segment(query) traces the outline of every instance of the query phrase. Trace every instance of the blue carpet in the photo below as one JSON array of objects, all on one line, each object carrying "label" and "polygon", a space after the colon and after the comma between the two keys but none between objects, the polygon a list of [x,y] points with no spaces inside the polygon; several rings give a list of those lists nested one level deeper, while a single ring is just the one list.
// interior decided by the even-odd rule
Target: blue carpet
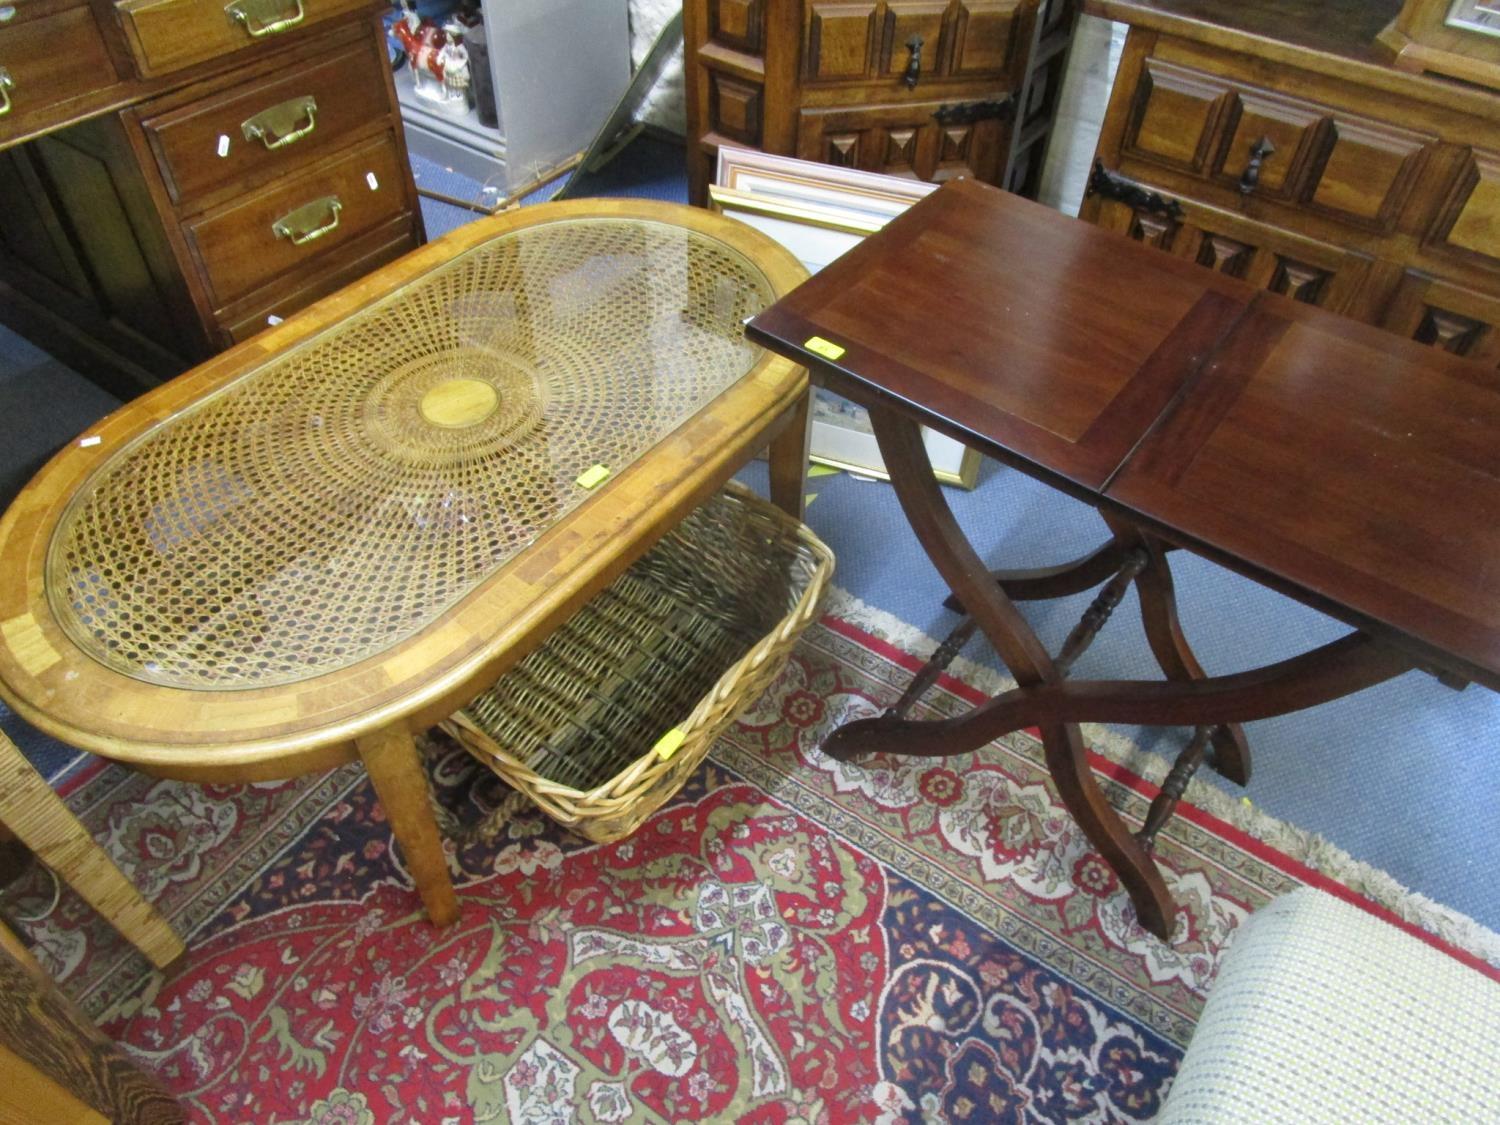
[{"label": "blue carpet", "polygon": [[[1268,813],[1316,832],[1424,894],[1500,930],[1500,776],[1489,766],[1500,719],[1500,697],[1477,687],[1456,694],[1417,672],[1309,712],[1247,725],[1256,773],[1247,794]],[[838,555],[837,581],[857,596],[933,634],[943,634],[955,619],[940,607],[946,591],[916,545],[887,484],[840,475],[813,480],[808,521]],[[1323,616],[1180,551],[1173,558],[1187,634],[1210,672],[1232,672],[1293,654],[1339,635],[1341,627]],[[1041,565],[1077,556],[1102,540],[1103,526],[1087,508],[1001,466],[987,464],[975,491],[947,489],[951,505],[983,556],[998,566]],[[27,431],[8,444],[22,479],[49,449],[83,428],[113,402],[88,384],[67,395],[52,394],[34,379],[78,379],[20,340],[0,330],[0,404],[13,432],[24,415]],[[686,200],[682,150],[648,137],[639,140],[579,188],[579,193]],[[1077,668],[1080,676],[1131,679],[1156,675],[1131,594]],[[1023,604],[1023,610],[1054,651],[1090,598],[1083,595],[1060,602]],[[63,748],[1,713],[0,720],[45,771],[72,756]],[[463,199],[481,199],[484,187],[420,160],[418,184]],[[432,237],[477,217],[471,210],[424,198],[422,210]],[[1143,746],[1171,756],[1186,739],[1184,730],[1126,731]],[[765,466],[754,463],[743,476],[764,488]],[[976,639],[967,655],[994,663]]]},{"label": "blue carpet", "polygon": [[[12,499],[58,448],[119,405],[120,401],[4,327],[0,327],[0,419],[4,419],[3,440],[0,444],[0,512],[9,506]],[[0,728],[10,735],[45,776],[53,777],[79,756],[74,750],[46,736],[19,720],[0,702]]]}]

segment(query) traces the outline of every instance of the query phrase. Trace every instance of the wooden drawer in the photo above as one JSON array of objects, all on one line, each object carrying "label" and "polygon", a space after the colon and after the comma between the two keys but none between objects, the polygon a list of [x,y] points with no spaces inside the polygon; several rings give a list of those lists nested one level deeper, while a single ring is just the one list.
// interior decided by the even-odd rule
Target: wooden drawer
[{"label": "wooden drawer", "polygon": [[404,172],[394,135],[386,134],[341,153],[321,165],[184,224],[184,232],[200,264],[215,307],[221,307],[280,274],[309,267],[324,254],[342,246],[406,210]]},{"label": "wooden drawer", "polygon": [[798,120],[798,157],[828,164],[937,182],[967,174],[994,183],[1002,171],[1000,163],[1008,149],[1014,107],[1012,98],[983,102],[946,103],[932,102],[910,105],[802,110]]},{"label": "wooden drawer", "polygon": [[10,23],[0,24],[0,144],[69,118],[69,103],[117,81],[114,68],[90,8],[76,7],[45,14],[51,7],[20,4]]},{"label": "wooden drawer", "polygon": [[344,142],[350,133],[385,117],[384,59],[377,56],[372,35],[339,44],[335,54],[321,62],[304,63],[291,70],[160,115],[146,117],[141,124],[151,144],[169,194],[176,204],[186,204],[213,188],[238,180],[253,181],[284,174]]},{"label": "wooden drawer", "polygon": [[955,6],[952,25],[951,49],[945,62],[945,72],[961,78],[1002,77],[1007,79],[1019,77],[1019,68],[1029,47],[1029,39],[1034,25],[1036,5],[1015,0],[960,0]]},{"label": "wooden drawer", "polygon": [[810,82],[825,82],[868,78],[873,70],[877,40],[877,15],[880,5],[873,3],[821,2],[815,0],[806,5],[803,60],[806,79]]},{"label": "wooden drawer", "polygon": [[320,272],[303,282],[272,287],[279,291],[268,301],[257,302],[253,297],[221,312],[219,318],[221,343],[226,347],[242,341],[351,283],[416,247],[418,243],[411,215],[403,215],[361,237],[333,256]]},{"label": "wooden drawer", "polygon": [[1500,269],[1500,153],[1471,150],[1466,154],[1458,177],[1449,194],[1439,215],[1429,246],[1455,253],[1479,265]]},{"label": "wooden drawer", "polygon": [[362,10],[374,10],[370,0],[227,0],[153,0],[118,0],[116,5],[138,72],[143,77],[155,76],[261,44],[285,42],[326,21]]},{"label": "wooden drawer", "polygon": [[1124,154],[1217,183],[1234,192],[1290,203],[1366,229],[1391,230],[1438,138],[1271,90],[1261,89],[1160,58],[1145,59],[1133,94],[1123,147]]},{"label": "wooden drawer", "polygon": [[1132,200],[1109,198],[1098,201],[1097,224],[1169,253],[1302,302],[1365,319],[1371,314],[1363,302],[1364,283],[1373,262],[1370,257],[1262,224],[1191,201],[1168,199],[1136,184],[1140,194]]},{"label": "wooden drawer", "polygon": [[1413,270],[1407,270],[1382,321],[1383,326],[1404,336],[1495,367],[1500,367],[1500,294],[1481,293]]},{"label": "wooden drawer", "polygon": [[[1036,7],[1035,0],[902,0],[861,2],[815,0],[805,5],[803,67],[806,80],[812,84],[878,80],[894,96],[922,90],[924,83],[945,78],[975,79],[1015,76],[1027,50]],[[906,81],[909,74],[916,80],[913,86]]]}]

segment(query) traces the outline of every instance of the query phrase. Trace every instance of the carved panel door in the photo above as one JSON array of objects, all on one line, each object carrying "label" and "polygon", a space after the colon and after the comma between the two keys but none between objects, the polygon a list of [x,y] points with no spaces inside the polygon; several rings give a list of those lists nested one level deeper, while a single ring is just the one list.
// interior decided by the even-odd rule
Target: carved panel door
[{"label": "carved panel door", "polygon": [[1009,143],[1009,103],[958,103],[929,102],[903,106],[805,109],[799,115],[797,156],[839,166],[938,182],[966,174],[994,183],[1001,171],[1001,163]]},{"label": "carved panel door", "polygon": [[[847,83],[851,81],[899,79],[911,90],[932,79],[992,80],[1014,87],[1019,78],[1031,34],[1033,7],[1024,0],[883,0],[813,0],[805,5],[803,36],[803,80],[810,84]],[[880,86],[883,97],[893,92]]]},{"label": "carved panel door", "polygon": [[1368,316],[1368,310],[1355,306],[1372,262],[1371,257],[1196,205],[1163,200],[1164,207],[1107,199],[1100,201],[1096,223],[1144,243],[1297,300],[1361,318]]},{"label": "carved panel door", "polygon": [[[955,6],[953,44],[949,71],[954,75],[968,77],[992,75],[1007,78],[1018,75],[1017,65],[1026,49],[1025,37],[1031,33],[1032,25],[1029,19],[1021,19],[1023,9],[1018,0],[960,0]],[[1063,6],[1057,5],[1058,16],[1063,14]]]},{"label": "carved panel door", "polygon": [[1466,153],[1457,177],[1440,212],[1434,232],[1428,241],[1428,248],[1470,265],[1492,270],[1500,266],[1500,153],[1472,150]]},{"label": "carved panel door", "polygon": [[1424,166],[1436,137],[1158,58],[1148,58],[1143,64],[1133,93],[1121,153],[1244,192],[1300,206],[1363,229],[1390,230]]},{"label": "carved panel door", "polygon": [[1382,326],[1406,336],[1456,354],[1500,367],[1500,298],[1438,279],[1416,270],[1408,269],[1382,321]]},{"label": "carved panel door", "polygon": [[877,5],[873,3],[817,2],[806,4],[806,22],[804,58],[805,81],[817,83],[866,78],[870,72],[875,51]]},{"label": "carved panel door", "polygon": [[[1037,189],[1078,0],[684,0],[684,22],[690,200],[704,203],[719,149],[726,144],[929,181],[970,175],[1032,195]],[[1024,101],[1024,126],[1012,123]]]}]

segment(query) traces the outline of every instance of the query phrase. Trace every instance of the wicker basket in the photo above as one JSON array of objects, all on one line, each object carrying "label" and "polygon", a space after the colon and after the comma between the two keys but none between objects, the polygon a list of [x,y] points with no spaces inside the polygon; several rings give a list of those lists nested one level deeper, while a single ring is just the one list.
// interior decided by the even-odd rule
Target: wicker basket
[{"label": "wicker basket", "polygon": [[735,483],[697,510],[483,695],[442,725],[468,750],[563,825],[598,843],[625,837],[681,787],[719,735],[776,678],[801,633],[816,614],[833,565],[832,552],[807,528]]}]

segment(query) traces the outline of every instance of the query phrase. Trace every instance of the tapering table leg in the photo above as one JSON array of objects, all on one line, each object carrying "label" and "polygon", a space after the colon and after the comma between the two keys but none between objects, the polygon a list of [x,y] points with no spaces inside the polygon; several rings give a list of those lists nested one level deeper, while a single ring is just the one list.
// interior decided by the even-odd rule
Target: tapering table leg
[{"label": "tapering table leg", "polygon": [[791,412],[791,417],[769,444],[769,491],[772,502],[798,520],[802,518],[805,502],[810,433],[812,389],[810,385]]},{"label": "tapering table leg", "polygon": [[1158,868],[1144,844],[1128,830],[1095,781],[1087,761],[1086,752],[1077,723],[1058,723],[1041,727],[1045,761],[1064,805],[1108,865],[1115,871],[1135,907],[1140,925],[1163,941],[1171,941],[1176,908]]},{"label": "tapering table leg", "polygon": [[440,834],[430,806],[427,777],[412,735],[402,726],[383,729],[358,739],[355,744],[368,772],[432,923],[442,928],[458,919],[459,907],[448,871]]}]

